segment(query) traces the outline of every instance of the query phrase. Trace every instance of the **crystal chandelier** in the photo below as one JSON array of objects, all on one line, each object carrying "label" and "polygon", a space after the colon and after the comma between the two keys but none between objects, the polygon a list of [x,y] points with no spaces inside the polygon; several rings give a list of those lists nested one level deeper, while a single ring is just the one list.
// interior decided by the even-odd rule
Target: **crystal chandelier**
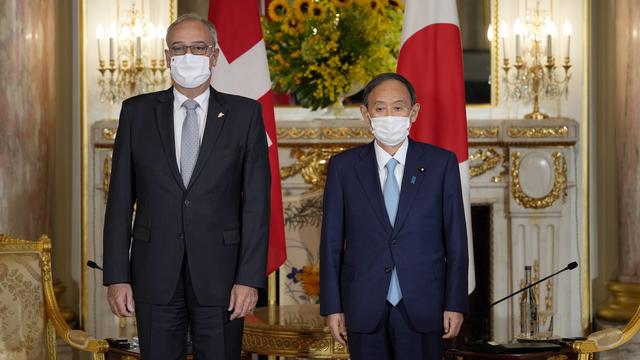
[{"label": "crystal chandelier", "polygon": [[[557,27],[545,13],[540,8],[540,2],[536,1],[536,7],[532,10],[528,9],[524,22],[517,18],[513,27],[515,44],[515,61],[512,65],[508,56],[507,40],[508,36],[508,26],[503,22],[497,31],[502,43],[504,80],[506,91],[506,100],[514,102],[533,103],[533,111],[525,115],[525,119],[541,120],[550,117],[541,112],[539,104],[542,99],[551,100],[568,95],[568,85],[571,78],[570,43],[572,29],[569,21],[565,20],[563,28],[564,39],[560,39],[557,34]],[[562,71],[557,71],[556,56],[560,47],[554,49],[554,43],[564,40],[563,52]],[[493,34],[494,29],[490,28],[489,33]]]},{"label": "crystal chandelier", "polygon": [[98,52],[100,101],[115,104],[127,98],[139,94],[159,90],[167,87],[169,83],[164,56],[164,41],[166,30],[161,22],[156,26],[144,18],[144,1],[139,11],[133,2],[130,8],[123,12],[123,20],[120,21],[119,1],[117,1],[117,19],[111,23],[106,32],[102,25],[98,24],[96,31],[96,36]]}]

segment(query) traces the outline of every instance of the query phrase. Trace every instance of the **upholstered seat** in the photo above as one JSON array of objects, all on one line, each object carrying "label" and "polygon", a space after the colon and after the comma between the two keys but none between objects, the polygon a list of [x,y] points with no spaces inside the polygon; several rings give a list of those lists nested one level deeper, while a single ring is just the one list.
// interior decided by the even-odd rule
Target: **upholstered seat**
[{"label": "upholstered seat", "polygon": [[52,283],[51,260],[51,240],[44,235],[37,241],[29,241],[14,239],[0,234],[0,360],[25,360],[56,359],[56,334],[74,348],[93,353],[95,359],[103,359],[108,348],[107,341],[93,338],[83,331],[70,329],[60,313],[55,297]]},{"label": "upholstered seat", "polygon": [[594,353],[608,351],[620,347],[634,337],[640,329],[640,308],[639,306],[635,313],[629,322],[623,329],[611,328],[606,329],[595,332],[589,335],[586,340],[574,342],[573,347],[574,352],[578,354],[578,360],[592,360]]}]

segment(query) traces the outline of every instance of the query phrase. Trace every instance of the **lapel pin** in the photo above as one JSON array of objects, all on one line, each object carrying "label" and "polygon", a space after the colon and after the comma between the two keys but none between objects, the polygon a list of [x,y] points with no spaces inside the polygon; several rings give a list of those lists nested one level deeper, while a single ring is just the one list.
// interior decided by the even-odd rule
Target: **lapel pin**
[{"label": "lapel pin", "polygon": [[424,172],[425,170],[425,168],[424,167],[420,167],[419,170],[420,172]]},{"label": "lapel pin", "polygon": [[220,118],[222,118],[224,115],[224,113],[222,112],[220,112],[217,117]]},{"label": "lapel pin", "polygon": [[416,176],[412,176],[410,182],[411,184],[415,184],[416,180]]}]

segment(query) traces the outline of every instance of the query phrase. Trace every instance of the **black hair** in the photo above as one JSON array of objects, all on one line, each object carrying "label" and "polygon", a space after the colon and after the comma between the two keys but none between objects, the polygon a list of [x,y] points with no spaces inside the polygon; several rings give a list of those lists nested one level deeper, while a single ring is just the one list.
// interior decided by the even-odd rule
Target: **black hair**
[{"label": "black hair", "polygon": [[385,81],[390,80],[396,80],[404,84],[409,93],[411,101],[411,106],[415,105],[416,101],[416,93],[414,88],[412,84],[403,76],[399,74],[395,73],[382,73],[373,78],[365,87],[363,91],[363,105],[368,108],[368,98],[370,93],[379,85]]}]

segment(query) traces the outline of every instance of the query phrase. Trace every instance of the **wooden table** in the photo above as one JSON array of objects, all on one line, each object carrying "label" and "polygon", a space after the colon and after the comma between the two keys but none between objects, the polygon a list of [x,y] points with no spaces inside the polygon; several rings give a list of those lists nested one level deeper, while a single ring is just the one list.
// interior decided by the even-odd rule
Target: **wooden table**
[{"label": "wooden table", "polygon": [[325,323],[324,317],[319,315],[319,305],[284,305],[259,308],[255,309],[253,315],[249,315],[245,319],[243,341],[243,351],[254,354],[289,357],[299,357],[321,359],[348,359],[349,357],[347,349],[335,341]]}]

